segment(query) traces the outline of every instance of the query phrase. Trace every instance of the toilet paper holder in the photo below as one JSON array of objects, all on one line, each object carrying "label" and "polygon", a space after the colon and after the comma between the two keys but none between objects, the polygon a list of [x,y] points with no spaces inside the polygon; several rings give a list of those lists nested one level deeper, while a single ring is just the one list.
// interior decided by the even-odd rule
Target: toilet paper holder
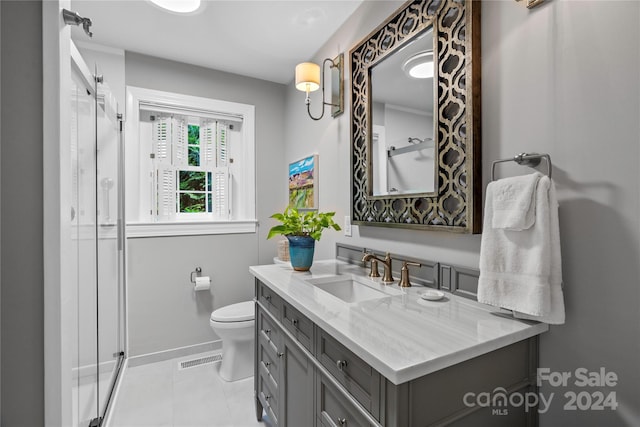
[{"label": "toilet paper holder", "polygon": [[[196,282],[195,278],[196,277],[200,277],[202,272],[202,271],[201,267],[196,267],[195,270],[190,273],[190,281],[195,284]],[[193,276],[195,275],[195,277]]]}]

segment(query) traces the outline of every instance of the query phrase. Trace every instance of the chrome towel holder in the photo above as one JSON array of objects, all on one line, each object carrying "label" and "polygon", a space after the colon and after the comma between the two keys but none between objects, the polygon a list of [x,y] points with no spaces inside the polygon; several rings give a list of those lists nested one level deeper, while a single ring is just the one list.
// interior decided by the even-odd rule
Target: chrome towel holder
[{"label": "chrome towel holder", "polygon": [[539,165],[542,159],[545,159],[547,163],[547,174],[550,179],[552,175],[552,163],[549,154],[529,153],[521,153],[511,158],[496,160],[492,162],[491,175],[491,181],[495,181],[495,168],[498,163],[510,162],[511,161],[518,163],[520,165],[535,167]]}]

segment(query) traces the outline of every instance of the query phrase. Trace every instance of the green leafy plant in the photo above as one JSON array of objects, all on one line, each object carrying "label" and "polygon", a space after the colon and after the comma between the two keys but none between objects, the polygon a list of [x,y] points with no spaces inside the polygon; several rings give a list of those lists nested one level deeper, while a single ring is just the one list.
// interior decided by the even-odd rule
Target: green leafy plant
[{"label": "green leafy plant", "polygon": [[316,240],[320,240],[322,232],[325,228],[332,228],[337,231],[341,230],[340,226],[334,222],[333,217],[336,212],[330,212],[322,213],[315,211],[300,212],[295,208],[287,207],[283,213],[277,213],[270,216],[282,223],[271,228],[267,238],[269,239],[276,235],[280,235],[309,236]]}]

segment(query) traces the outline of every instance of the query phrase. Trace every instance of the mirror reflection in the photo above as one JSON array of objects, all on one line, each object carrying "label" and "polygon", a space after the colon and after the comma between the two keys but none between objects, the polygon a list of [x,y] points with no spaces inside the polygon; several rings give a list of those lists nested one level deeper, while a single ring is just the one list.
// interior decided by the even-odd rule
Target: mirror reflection
[{"label": "mirror reflection", "polygon": [[434,125],[434,89],[433,32],[431,26],[419,34],[415,39],[382,60],[370,68],[372,125],[371,130],[370,153],[371,195],[376,196],[424,193],[433,193],[435,189],[436,159]]}]

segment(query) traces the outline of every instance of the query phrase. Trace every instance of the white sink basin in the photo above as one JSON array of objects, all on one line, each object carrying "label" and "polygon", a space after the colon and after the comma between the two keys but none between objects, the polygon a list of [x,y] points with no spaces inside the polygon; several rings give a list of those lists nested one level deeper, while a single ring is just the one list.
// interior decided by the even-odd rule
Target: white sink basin
[{"label": "white sink basin", "polygon": [[311,279],[305,280],[319,289],[332,295],[348,303],[355,303],[363,301],[372,300],[402,294],[401,290],[392,288],[369,279],[353,275],[341,275]]}]

